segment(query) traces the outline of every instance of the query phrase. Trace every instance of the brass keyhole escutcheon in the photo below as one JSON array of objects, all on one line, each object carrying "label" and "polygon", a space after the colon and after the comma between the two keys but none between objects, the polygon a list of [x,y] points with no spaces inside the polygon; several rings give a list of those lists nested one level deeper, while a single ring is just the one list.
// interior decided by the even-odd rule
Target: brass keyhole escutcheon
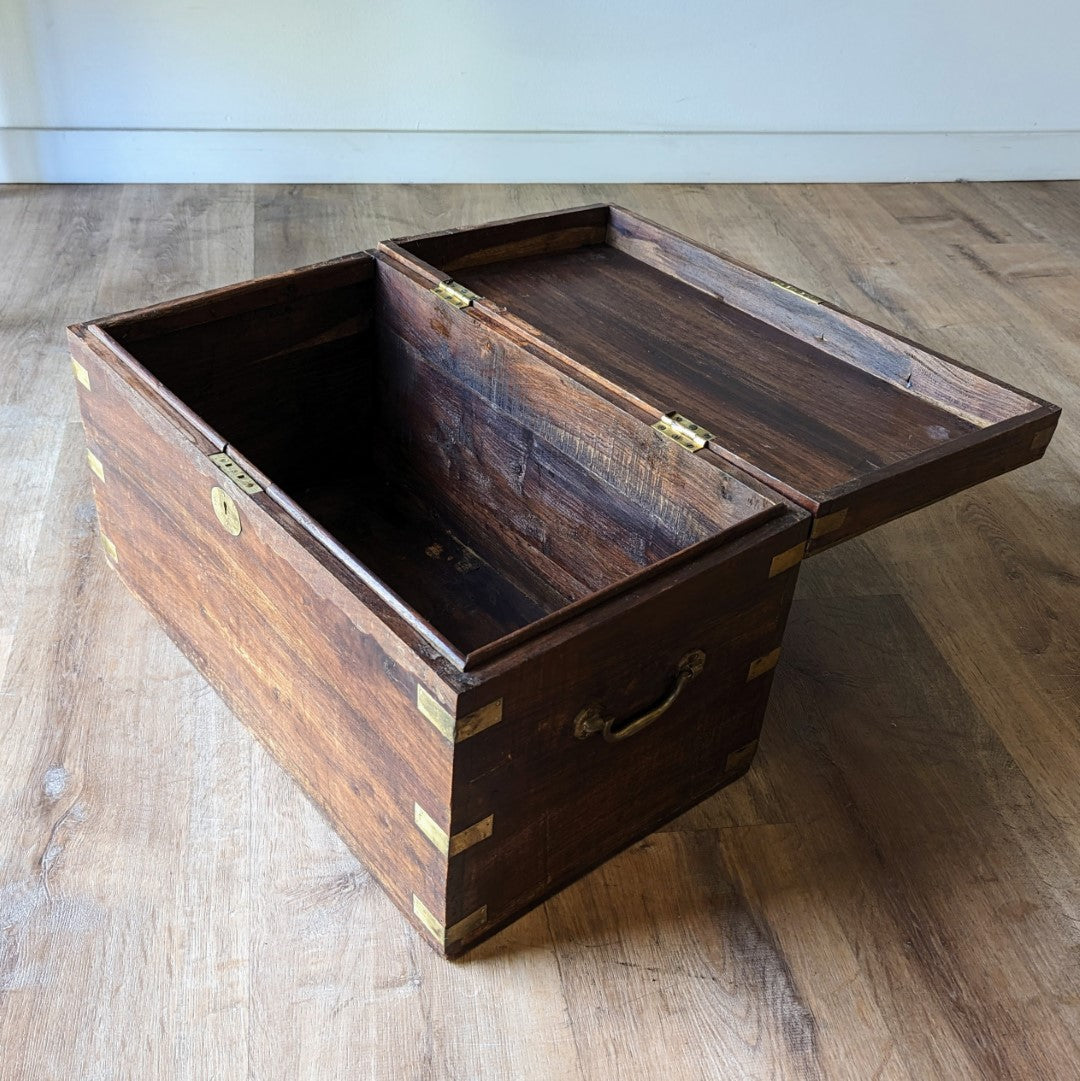
[{"label": "brass keyhole escutcheon", "polygon": [[218,520],[224,529],[233,536],[238,536],[241,532],[242,527],[238,508],[232,497],[220,487],[214,486],[211,492],[212,503]]}]

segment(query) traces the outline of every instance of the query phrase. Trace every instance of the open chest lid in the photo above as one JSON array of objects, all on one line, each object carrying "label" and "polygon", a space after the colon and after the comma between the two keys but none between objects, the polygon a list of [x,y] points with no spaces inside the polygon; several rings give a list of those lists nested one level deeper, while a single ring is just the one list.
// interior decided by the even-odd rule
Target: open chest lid
[{"label": "open chest lid", "polygon": [[716,454],[814,514],[809,551],[834,543],[1042,456],[1049,443],[1060,409],[851,315],[619,207],[598,205],[381,243],[382,255],[408,265],[456,307],[475,307],[510,332],[542,348],[550,360],[606,397],[635,412],[691,452]]}]

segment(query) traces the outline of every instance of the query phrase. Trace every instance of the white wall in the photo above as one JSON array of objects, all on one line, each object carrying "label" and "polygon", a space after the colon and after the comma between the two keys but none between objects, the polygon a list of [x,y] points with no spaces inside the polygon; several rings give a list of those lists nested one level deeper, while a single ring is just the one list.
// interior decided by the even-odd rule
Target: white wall
[{"label": "white wall", "polygon": [[839,180],[1080,177],[1080,4],[1075,0],[895,0],[683,0],[567,0],[480,2],[407,0],[0,0],[0,181],[282,181]]}]

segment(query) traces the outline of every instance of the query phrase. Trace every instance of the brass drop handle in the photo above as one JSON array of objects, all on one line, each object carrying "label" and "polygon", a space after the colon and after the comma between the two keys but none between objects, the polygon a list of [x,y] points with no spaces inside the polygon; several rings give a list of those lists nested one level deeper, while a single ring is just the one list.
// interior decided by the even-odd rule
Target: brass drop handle
[{"label": "brass drop handle", "polygon": [[605,741],[618,742],[636,734],[652,724],[671,708],[684,689],[703,669],[706,655],[698,649],[686,654],[679,662],[671,688],[661,700],[641,714],[620,722],[614,717],[604,717],[600,704],[592,704],[578,713],[574,723],[574,731],[577,739],[584,739],[598,731],[602,731]]}]

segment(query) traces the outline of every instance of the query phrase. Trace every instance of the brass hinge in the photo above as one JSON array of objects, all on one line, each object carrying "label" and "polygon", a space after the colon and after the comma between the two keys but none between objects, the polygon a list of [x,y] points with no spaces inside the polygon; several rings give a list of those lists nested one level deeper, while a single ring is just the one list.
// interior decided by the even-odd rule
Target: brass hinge
[{"label": "brass hinge", "polygon": [[227,453],[216,453],[208,456],[211,461],[243,491],[249,495],[253,495],[262,492],[261,486],[242,469]]},{"label": "brass hinge", "polygon": [[479,295],[460,284],[453,281],[446,281],[438,284],[432,289],[433,293],[456,308],[463,309],[469,306],[476,300],[480,299]]},{"label": "brass hinge", "polygon": [[694,453],[705,448],[709,440],[713,438],[713,434],[681,414],[674,412],[669,412],[651,426],[656,430],[679,445]]},{"label": "brass hinge", "polygon": [[771,284],[776,286],[815,304],[819,305],[823,302],[818,297],[797,287],[778,279],[770,279]]}]

